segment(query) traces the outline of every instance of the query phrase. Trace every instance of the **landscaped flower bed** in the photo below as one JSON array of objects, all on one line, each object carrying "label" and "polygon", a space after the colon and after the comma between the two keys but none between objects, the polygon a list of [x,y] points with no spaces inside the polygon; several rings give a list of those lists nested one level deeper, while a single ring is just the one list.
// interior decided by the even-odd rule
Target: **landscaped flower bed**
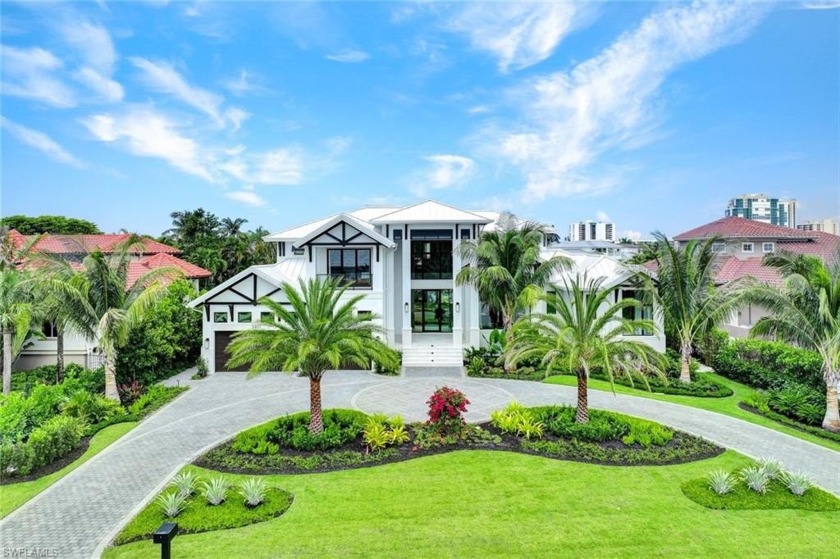
[{"label": "landscaped flower bed", "polygon": [[592,410],[588,424],[574,423],[574,408],[557,406],[526,408],[515,404],[494,413],[492,422],[476,425],[466,424],[462,415],[469,403],[461,392],[443,387],[429,399],[429,422],[406,425],[399,417],[369,416],[355,410],[325,410],[324,415],[324,432],[316,437],[308,434],[309,413],[303,412],[280,418],[242,432],[233,439],[212,449],[199,458],[195,464],[205,468],[238,473],[274,474],[322,472],[362,467],[405,460],[437,453],[469,449],[484,449],[514,451],[560,459],[602,464],[631,465],[671,464],[703,459],[720,454],[723,449],[705,440],[644,420],[606,411]]}]

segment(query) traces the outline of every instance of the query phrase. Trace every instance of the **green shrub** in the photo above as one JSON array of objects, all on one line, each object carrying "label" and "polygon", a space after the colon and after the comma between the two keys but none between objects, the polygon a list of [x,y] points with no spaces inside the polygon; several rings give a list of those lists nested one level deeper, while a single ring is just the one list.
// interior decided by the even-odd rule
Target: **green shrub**
[{"label": "green shrub", "polygon": [[753,339],[732,339],[720,348],[713,360],[712,366],[717,373],[732,379],[757,388],[778,390],[791,383],[804,384],[818,390],[824,389],[821,370],[822,361],[817,352],[793,347],[779,342]]},{"label": "green shrub", "polygon": [[271,429],[266,434],[267,440],[282,447],[306,451],[325,450],[338,447],[359,437],[367,421],[367,414],[354,410],[331,409],[323,411],[324,431],[316,436],[309,433],[310,412],[302,412],[282,417],[276,421]]},{"label": "green shrub", "polygon": [[32,431],[26,441],[8,442],[0,446],[0,472],[9,477],[20,476],[25,476],[65,455],[73,450],[78,444],[84,433],[85,425],[80,419],[63,416],[57,416],[47,421],[40,427]]},{"label": "green shrub", "polygon": [[390,419],[383,414],[376,414],[368,418],[362,433],[362,439],[364,443],[370,451],[380,451],[388,446],[402,444],[410,440],[410,436],[407,431],[405,424],[401,416],[394,416]]},{"label": "green shrub", "polygon": [[750,490],[746,485],[738,483],[728,494],[719,495],[710,490],[706,477],[687,481],[682,486],[683,495],[696,503],[711,509],[724,510],[771,510],[794,509],[816,511],[840,511],[840,499],[833,495],[814,487],[805,490],[802,496],[798,496],[790,492],[781,480],[769,482],[764,494]]},{"label": "green shrub", "polygon": [[753,465],[743,469],[740,474],[743,481],[750,490],[763,494],[767,492],[771,479],[761,466]]},{"label": "green shrub", "polygon": [[186,497],[190,497],[195,491],[198,479],[192,471],[187,470],[180,473],[173,478],[169,485],[175,489],[180,494]]},{"label": "green shrub", "polygon": [[467,374],[470,376],[480,376],[483,372],[486,367],[486,362],[482,358],[478,357],[472,357],[466,366]]},{"label": "green shrub", "polygon": [[801,497],[813,486],[813,484],[809,476],[803,472],[797,471],[795,472],[783,472],[780,477],[780,481],[785,485],[792,494]]},{"label": "green shrub", "polygon": [[147,415],[155,411],[171,401],[180,394],[188,389],[185,387],[167,387],[160,385],[155,385],[150,388],[132,404],[130,405],[128,410],[130,414],[142,417]]},{"label": "green shrub", "polygon": [[207,503],[212,506],[216,506],[225,501],[230,484],[223,476],[218,476],[202,484],[202,493]]},{"label": "green shrub", "polygon": [[260,478],[250,478],[240,483],[240,493],[244,498],[246,507],[255,507],[262,503],[265,498],[267,490],[266,482]]},{"label": "green shrub", "polygon": [[59,413],[60,405],[64,398],[65,391],[63,385],[51,385],[39,384],[34,387],[28,397],[20,392],[13,392],[8,395],[0,397],[0,442],[14,442],[25,438],[35,429]]},{"label": "green shrub", "polygon": [[619,440],[629,432],[629,426],[618,415],[598,410],[590,410],[589,422],[581,424],[575,422],[575,408],[567,406],[550,406],[544,407],[532,408],[535,417],[544,424],[545,431],[557,436],[593,442],[602,442]]},{"label": "green shrub", "polygon": [[768,405],[770,409],[777,412],[809,425],[819,426],[822,422],[825,409],[825,393],[802,384],[795,384],[791,383],[778,390],[771,390],[769,394]]},{"label": "green shrub", "polygon": [[769,404],[769,398],[765,393],[757,392],[744,398],[742,403],[763,413],[766,413],[770,411]]},{"label": "green shrub", "polygon": [[65,397],[61,405],[61,412],[65,415],[81,419],[91,424],[96,424],[118,416],[125,415],[125,411],[119,403],[104,397],[92,394],[82,390],[78,390]]},{"label": "green shrub", "polygon": [[387,376],[396,376],[400,374],[401,365],[402,361],[402,352],[396,352],[398,355],[398,359],[396,367],[388,367],[376,360],[374,360],[374,372],[377,374]]},{"label": "green shrub", "polygon": [[629,446],[635,444],[639,445],[645,448],[652,446],[663,446],[670,442],[674,434],[672,430],[659,424],[641,419],[633,418],[626,418],[629,428],[629,432],[622,438],[622,442]]}]

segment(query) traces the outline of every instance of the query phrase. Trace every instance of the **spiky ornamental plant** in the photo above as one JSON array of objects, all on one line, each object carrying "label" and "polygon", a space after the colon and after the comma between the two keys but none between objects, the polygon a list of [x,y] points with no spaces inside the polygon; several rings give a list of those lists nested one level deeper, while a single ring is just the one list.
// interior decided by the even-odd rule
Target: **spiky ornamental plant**
[{"label": "spiky ornamental plant", "polygon": [[345,296],[347,286],[342,286],[337,278],[300,280],[298,288],[286,282],[282,287],[289,306],[264,298],[260,302],[276,315],[279,321],[263,323],[260,328],[243,331],[236,334],[228,349],[231,355],[229,366],[249,365],[249,378],[267,371],[298,371],[310,379],[310,432],[314,435],[323,432],[323,424],[320,382],[325,371],[339,368],[348,362],[367,368],[373,360],[393,369],[398,366],[398,354],[376,337],[383,330],[372,322],[373,317],[356,314],[355,308],[365,295]]},{"label": "spiky ornamental plant", "polygon": [[543,288],[550,282],[553,272],[571,268],[571,261],[567,257],[555,256],[543,261],[539,254],[545,232],[544,227],[534,222],[521,222],[511,214],[502,214],[497,221],[497,230],[483,233],[476,241],[461,241],[458,250],[465,266],[456,275],[456,285],[472,285],[477,289],[480,299],[493,310],[501,314],[504,331],[509,333],[517,312],[529,309],[537,302],[543,293]]},{"label": "spiky ornamental plant", "polygon": [[743,299],[739,283],[715,287],[715,261],[712,246],[720,238],[710,238],[701,242],[694,240],[679,248],[661,232],[655,232],[654,236],[657,242],[656,250],[657,278],[656,298],[664,318],[666,334],[675,336],[680,345],[680,381],[690,383],[690,361],[694,345],[701,335],[719,325],[738,308]]},{"label": "spiky ornamental plant", "polygon": [[175,492],[160,494],[156,500],[160,507],[164,515],[168,518],[173,518],[178,516],[185,508],[187,497],[176,490]]},{"label": "spiky ornamental plant", "polygon": [[761,459],[756,461],[756,466],[762,469],[770,480],[774,480],[780,477],[785,472],[782,464],[780,461],[772,459]]},{"label": "spiky ornamental plant", "polygon": [[710,472],[707,478],[710,489],[719,495],[724,495],[732,491],[736,484],[735,478],[728,472],[719,469]]},{"label": "spiky ornamental plant", "polygon": [[[641,305],[636,299],[625,299],[612,303],[612,290],[603,287],[604,278],[589,278],[585,275],[564,281],[563,287],[558,286],[553,293],[545,296],[545,300],[557,312],[534,315],[519,320],[514,327],[512,341],[506,352],[506,359],[515,364],[528,359],[540,359],[547,375],[556,370],[572,371],[577,377],[577,400],[576,423],[588,423],[588,382],[590,371],[596,367],[602,369],[612,381],[615,375],[625,375],[632,379],[632,374],[656,374],[663,377],[664,358],[652,348],[631,336],[639,329],[654,330],[654,323],[648,320],[632,320],[623,317],[623,310]],[[568,297],[557,294],[565,291]]]},{"label": "spiky ornamental plant", "polygon": [[186,471],[179,474],[170,482],[170,486],[174,487],[178,492],[186,497],[190,497],[194,493],[198,479],[191,471]]},{"label": "spiky ornamental plant", "polygon": [[813,484],[811,478],[803,472],[797,471],[795,472],[786,472],[781,475],[780,479],[791,492],[792,493],[797,496],[802,496]]},{"label": "spiky ornamental plant", "polygon": [[768,310],[771,314],[758,320],[750,332],[750,336],[768,336],[784,340],[797,346],[817,351],[823,362],[822,373],[826,388],[826,410],[822,425],[827,431],[840,432],[840,409],[838,405],[838,387],[840,383],[840,249],[828,264],[813,256],[782,252],[765,256],[764,265],[777,269],[785,280],[782,288],[757,283],[746,289],[746,297],[749,302]]},{"label": "spiky ornamental plant", "polygon": [[762,494],[766,493],[770,480],[766,472],[759,466],[754,465],[743,469],[741,472],[741,477],[749,489]]},{"label": "spiky ornamental plant", "polygon": [[246,506],[255,507],[264,501],[267,490],[266,482],[260,478],[250,478],[243,481],[240,486],[240,493],[244,498]]},{"label": "spiky ornamental plant", "polygon": [[212,506],[217,506],[226,500],[227,492],[230,486],[229,482],[222,476],[210,479],[202,484],[203,494],[207,502]]}]

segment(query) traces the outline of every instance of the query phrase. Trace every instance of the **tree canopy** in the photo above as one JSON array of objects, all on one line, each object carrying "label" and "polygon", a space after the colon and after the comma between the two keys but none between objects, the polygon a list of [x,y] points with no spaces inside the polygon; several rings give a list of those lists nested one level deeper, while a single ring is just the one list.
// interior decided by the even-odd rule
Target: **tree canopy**
[{"label": "tree canopy", "polygon": [[52,215],[32,216],[14,215],[0,219],[0,227],[7,227],[15,230],[24,235],[32,235],[45,233],[66,235],[81,234],[100,234],[101,232],[95,223],[83,219]]}]

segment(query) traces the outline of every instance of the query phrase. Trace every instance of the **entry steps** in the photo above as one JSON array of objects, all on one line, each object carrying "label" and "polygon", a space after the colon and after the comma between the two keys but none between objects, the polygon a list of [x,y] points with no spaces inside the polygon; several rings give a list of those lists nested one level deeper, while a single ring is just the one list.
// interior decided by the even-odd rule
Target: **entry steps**
[{"label": "entry steps", "polygon": [[463,350],[461,347],[443,346],[438,346],[433,345],[414,346],[407,348],[403,348],[402,364],[404,368],[415,367],[461,367],[463,364]]}]

